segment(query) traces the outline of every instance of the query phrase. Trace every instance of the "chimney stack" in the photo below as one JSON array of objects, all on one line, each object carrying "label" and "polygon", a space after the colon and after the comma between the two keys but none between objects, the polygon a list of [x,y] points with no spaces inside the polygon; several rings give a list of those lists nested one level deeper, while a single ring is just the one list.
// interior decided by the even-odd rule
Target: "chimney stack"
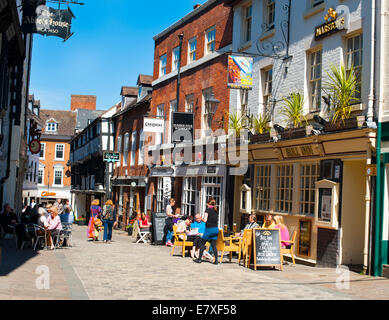
[{"label": "chimney stack", "polygon": [[96,96],[92,95],[71,95],[71,111],[75,111],[75,110],[79,109],[96,110]]}]

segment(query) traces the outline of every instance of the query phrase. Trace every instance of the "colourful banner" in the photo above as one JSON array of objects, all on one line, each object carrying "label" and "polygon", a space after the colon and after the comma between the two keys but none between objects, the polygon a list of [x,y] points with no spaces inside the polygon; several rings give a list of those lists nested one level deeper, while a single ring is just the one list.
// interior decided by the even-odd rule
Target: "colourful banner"
[{"label": "colourful banner", "polygon": [[252,89],[253,81],[252,77],[253,69],[253,57],[243,56],[232,56],[232,55],[228,57],[228,88],[245,89]]}]

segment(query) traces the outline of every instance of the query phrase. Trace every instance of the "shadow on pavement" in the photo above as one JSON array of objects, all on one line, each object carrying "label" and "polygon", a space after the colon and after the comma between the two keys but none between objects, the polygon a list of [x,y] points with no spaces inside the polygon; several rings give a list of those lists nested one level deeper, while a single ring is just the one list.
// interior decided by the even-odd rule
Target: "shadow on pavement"
[{"label": "shadow on pavement", "polygon": [[0,239],[0,277],[7,275],[18,268],[32,258],[38,255],[38,253],[34,251],[30,248],[22,249],[17,249],[14,240]]}]

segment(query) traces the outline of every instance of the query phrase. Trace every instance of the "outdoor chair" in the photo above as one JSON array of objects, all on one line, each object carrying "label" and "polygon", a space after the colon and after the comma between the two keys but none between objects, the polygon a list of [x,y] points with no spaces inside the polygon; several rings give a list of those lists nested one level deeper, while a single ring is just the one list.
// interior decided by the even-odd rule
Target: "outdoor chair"
[{"label": "outdoor chair", "polygon": [[222,254],[220,259],[220,263],[222,263],[223,257],[225,252],[229,252],[229,257],[230,263],[232,260],[232,253],[234,252],[238,253],[238,258],[240,261],[241,255],[241,240],[240,238],[230,237],[224,237],[224,233],[222,229],[219,229],[219,232],[216,245],[218,251],[222,251]]},{"label": "outdoor chair", "polygon": [[2,226],[0,224],[0,238],[3,238],[5,234],[5,233]]},{"label": "outdoor chair", "polygon": [[13,240],[11,239],[14,238],[16,246],[17,248],[17,243],[18,241],[15,227],[11,225],[8,225],[8,227],[12,232],[10,233],[6,233],[6,235],[8,234],[9,236],[9,240]]},{"label": "outdoor chair", "polygon": [[290,248],[281,248],[281,252],[282,258],[284,254],[290,254],[294,265],[295,265],[294,248],[296,242],[297,232],[298,231],[294,231],[292,235],[292,236],[291,240],[287,241],[283,241],[281,242],[286,242],[289,244]]},{"label": "outdoor chair", "polygon": [[[251,229],[246,229],[244,231],[241,243],[241,251],[244,264],[245,267],[249,267],[250,265],[251,260],[252,248],[253,230]],[[239,260],[239,265],[240,263],[240,258]]]},{"label": "outdoor chair", "polygon": [[36,233],[34,224],[28,224],[25,226],[26,236],[27,236],[23,241],[21,247],[21,249],[23,249],[25,244],[30,242],[31,248],[34,246],[34,241],[36,241]]},{"label": "outdoor chair", "polygon": [[[43,227],[34,224],[35,235],[35,239],[34,250],[35,251],[38,244],[43,240],[45,245],[44,248],[48,247],[47,246],[46,235],[47,237],[47,232]],[[43,232],[44,232],[44,235],[42,236],[37,234],[39,230]]]},{"label": "outdoor chair", "polygon": [[142,228],[139,227],[139,233],[138,231],[139,239],[135,242],[138,243],[142,241],[142,242],[147,244],[148,243],[151,241],[151,232],[149,231],[142,231]]},{"label": "outdoor chair", "polygon": [[177,232],[177,225],[174,225],[173,228],[173,233],[174,241],[171,254],[173,257],[175,247],[177,246],[181,246],[182,248],[182,257],[185,257],[185,249],[188,249],[188,252],[193,246],[193,242],[191,241],[186,241],[187,237],[185,233],[186,232]]},{"label": "outdoor chair", "polygon": [[62,227],[63,227],[62,231],[60,234],[60,239],[64,241],[66,240],[66,244],[68,247],[72,247],[72,232],[73,224],[71,223],[62,223]]}]

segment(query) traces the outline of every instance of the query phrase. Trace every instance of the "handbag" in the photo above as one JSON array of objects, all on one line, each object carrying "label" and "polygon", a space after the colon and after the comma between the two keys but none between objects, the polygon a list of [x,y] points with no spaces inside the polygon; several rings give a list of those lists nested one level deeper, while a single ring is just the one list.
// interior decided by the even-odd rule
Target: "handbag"
[{"label": "handbag", "polygon": [[95,223],[95,227],[99,228],[102,227],[103,224],[101,220],[100,219],[96,219],[94,225]]}]

